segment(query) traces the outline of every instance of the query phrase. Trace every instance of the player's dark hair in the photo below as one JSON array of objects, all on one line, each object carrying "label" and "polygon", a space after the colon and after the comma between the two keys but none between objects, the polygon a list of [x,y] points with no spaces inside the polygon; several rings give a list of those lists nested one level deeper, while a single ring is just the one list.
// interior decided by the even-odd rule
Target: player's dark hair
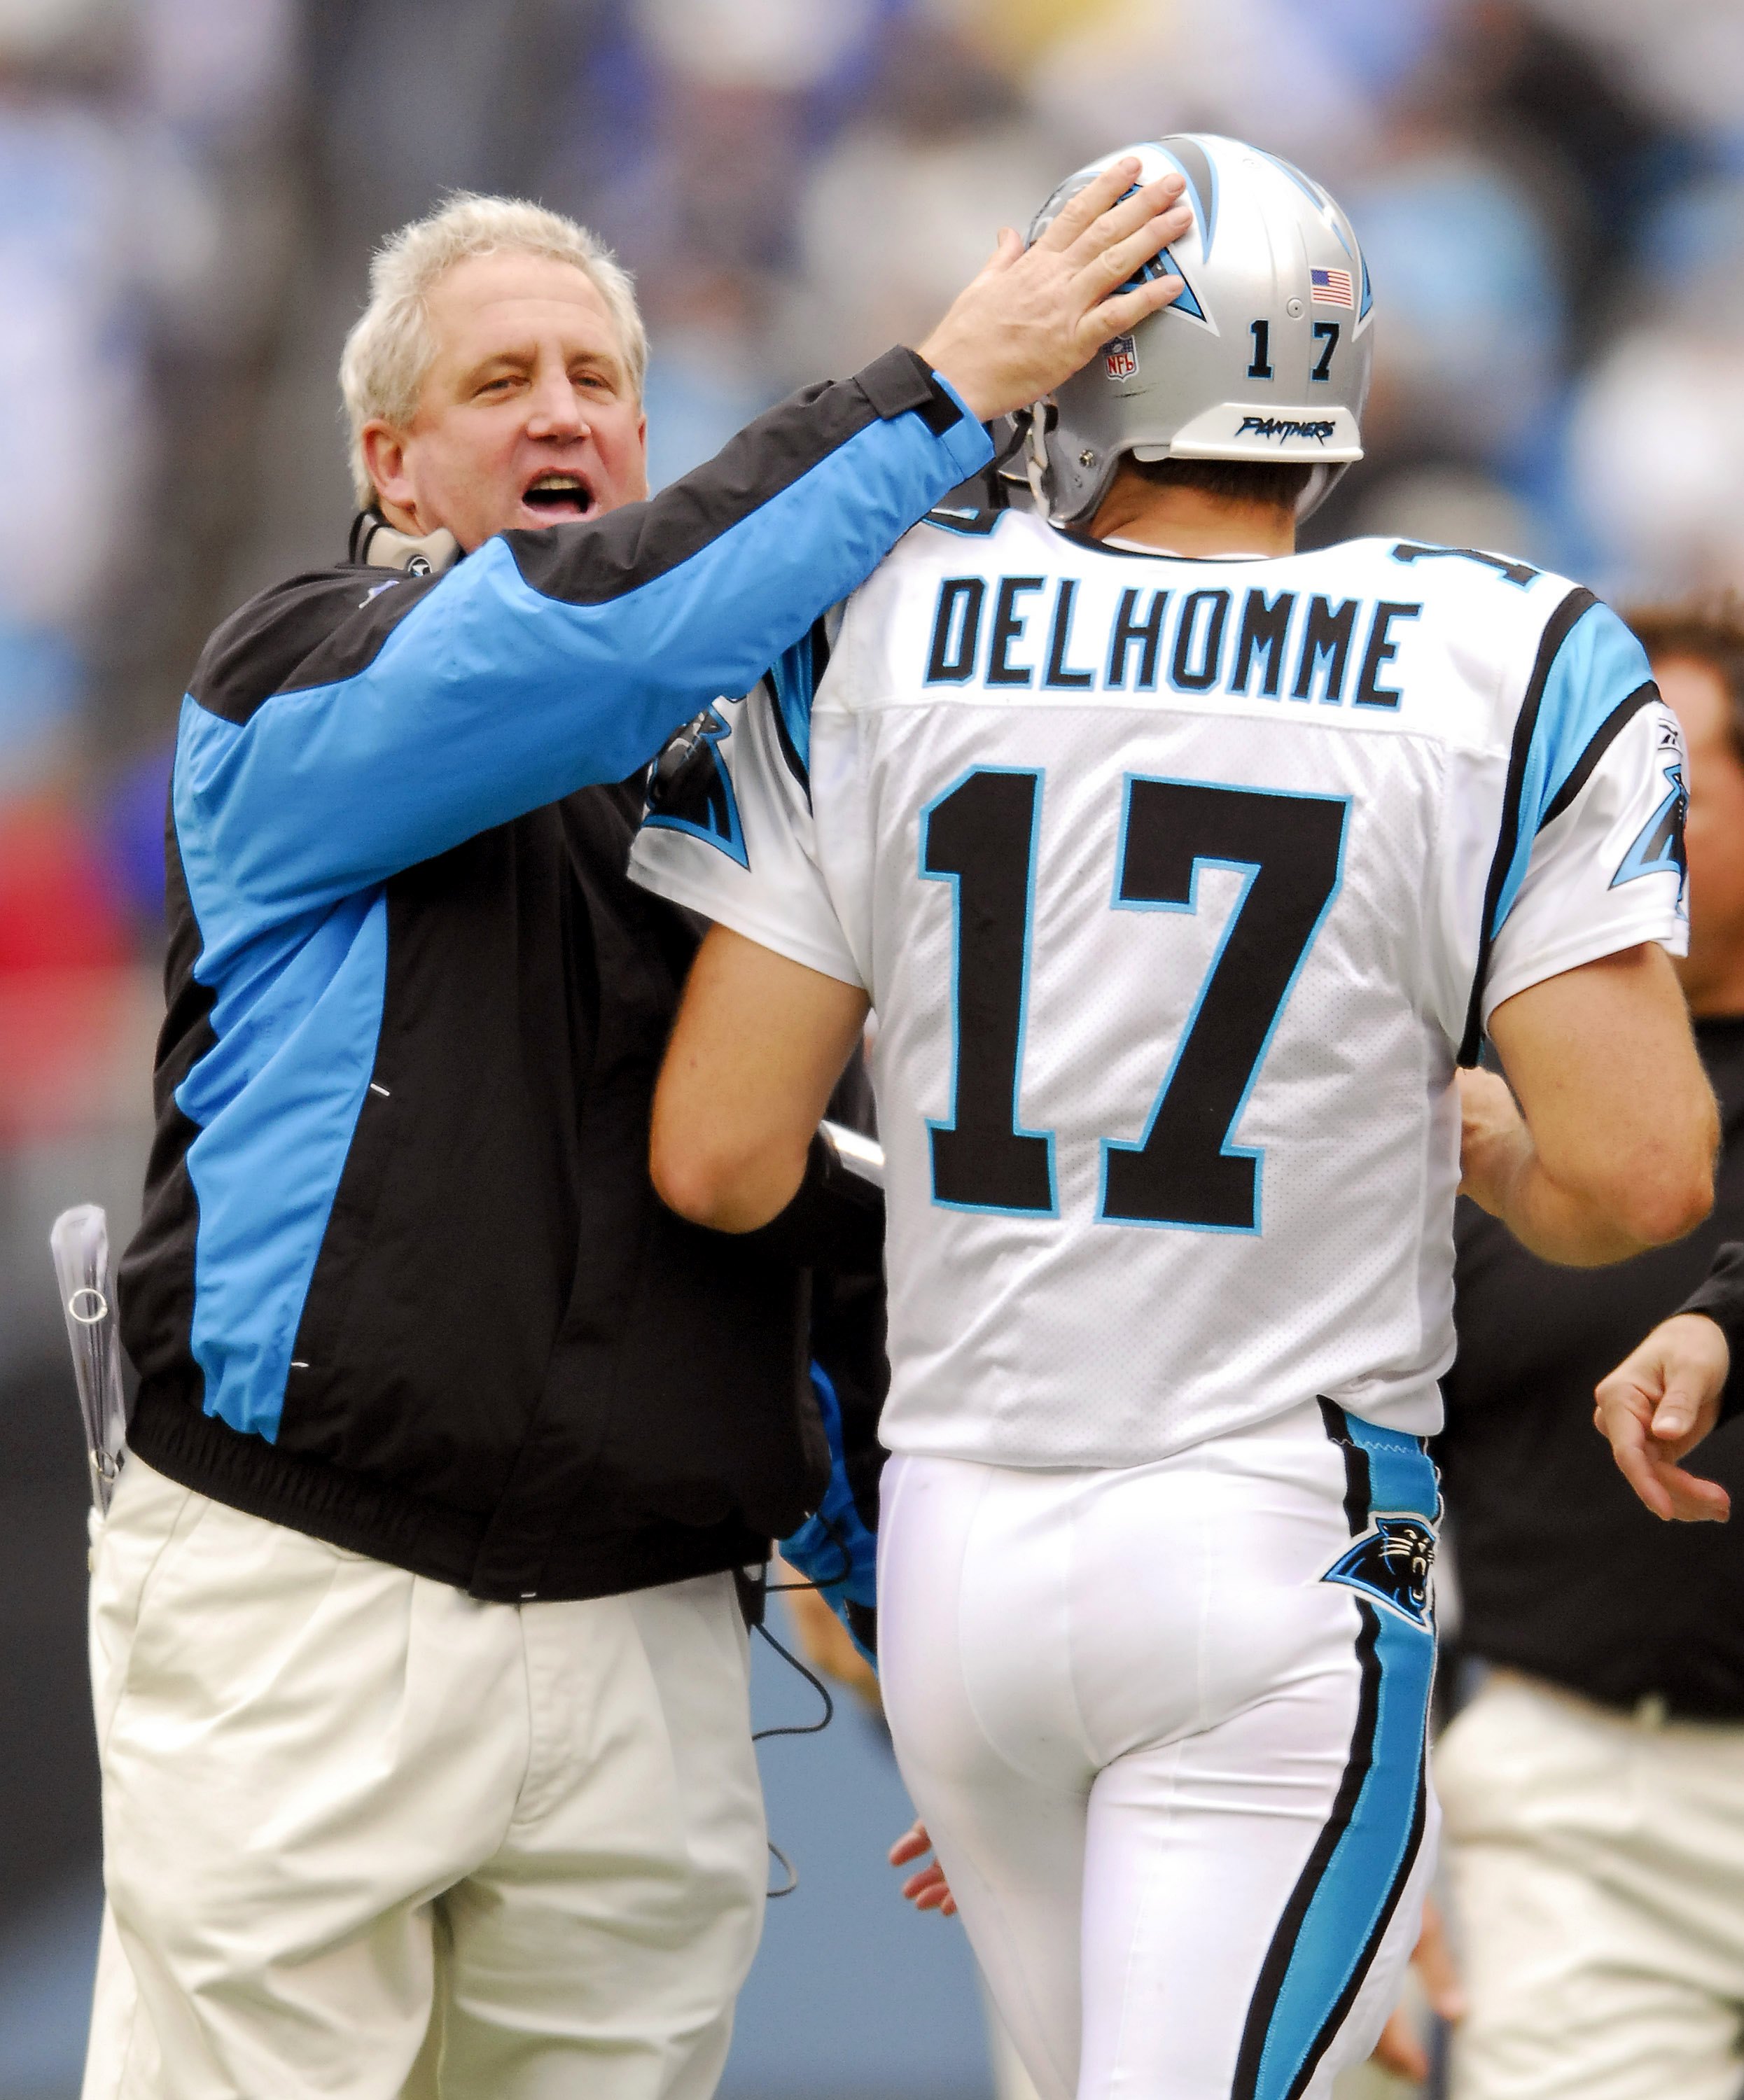
[{"label": "player's dark hair", "polygon": [[1730,700],[1732,739],[1741,761],[1744,761],[1744,601],[1735,593],[1672,603],[1637,607],[1625,612],[1624,618],[1653,660],[1684,656],[1706,665],[1722,680]]},{"label": "player's dark hair", "polygon": [[1314,470],[1309,463],[1238,460],[1185,460],[1140,461],[1128,454],[1122,463],[1151,486],[1189,488],[1224,501],[1293,510]]}]

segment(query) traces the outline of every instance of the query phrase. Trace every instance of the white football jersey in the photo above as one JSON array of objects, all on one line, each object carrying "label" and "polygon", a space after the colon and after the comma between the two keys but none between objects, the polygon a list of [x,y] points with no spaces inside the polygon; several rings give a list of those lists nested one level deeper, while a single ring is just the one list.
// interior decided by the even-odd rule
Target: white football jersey
[{"label": "white football jersey", "polygon": [[1500,557],[1375,539],[1278,559],[1193,560],[1096,544],[1022,513],[934,517],[911,532],[849,603],[832,647],[822,623],[748,699],[717,703],[662,757],[631,864],[636,880],[774,950],[868,991],[877,1020],[873,1071],[886,1163],[891,1388],[882,1433],[892,1449],[1022,1467],[1132,1466],[1323,1395],[1367,1418],[1422,1435],[1440,1426],[1437,1377],[1453,1356],[1451,1228],[1460,1135],[1455,1075],[1496,1004],[1554,973],[1647,940],[1684,951],[1683,748],[1636,640],[1590,593]]}]

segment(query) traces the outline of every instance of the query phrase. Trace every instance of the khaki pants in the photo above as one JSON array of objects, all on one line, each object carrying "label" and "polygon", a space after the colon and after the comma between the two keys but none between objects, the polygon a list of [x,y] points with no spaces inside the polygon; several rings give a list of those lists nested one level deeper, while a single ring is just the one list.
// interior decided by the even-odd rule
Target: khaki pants
[{"label": "khaki pants", "polygon": [[748,1733],[746,1638],[729,1575],[578,1603],[490,1604],[235,1511],[174,1485],[132,1458],[94,1555],[91,1639],[103,1786],[108,1898],[84,2100],[265,2100],[320,2094],[353,2099],[706,2100],[725,2062],[734,2001],[758,1940],[766,1868],[761,1794]]},{"label": "khaki pants", "polygon": [[1445,1853],[1471,2011],[1455,2036],[1453,2100],[1735,2100],[1744,2084],[1738,2047],[1744,2012],[1744,1725],[1700,1725],[1617,1715],[1533,1680],[1499,1672],[1442,1739],[1435,1765],[1445,1815]]}]

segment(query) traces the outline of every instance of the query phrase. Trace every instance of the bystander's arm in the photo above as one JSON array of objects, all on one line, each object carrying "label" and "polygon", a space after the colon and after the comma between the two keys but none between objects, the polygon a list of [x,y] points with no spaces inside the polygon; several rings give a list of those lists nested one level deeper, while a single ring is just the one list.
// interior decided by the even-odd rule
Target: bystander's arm
[{"label": "bystander's arm", "polygon": [[1596,1390],[1595,1425],[1610,1443],[1614,1460],[1644,1505],[1663,1520],[1725,1521],[1729,1515],[1729,1496],[1719,1484],[1684,1471],[1680,1462],[1719,1424],[1744,1410],[1744,1378],[1737,1375],[1744,1332],[1744,1243],[1731,1242],[1718,1249],[1708,1276],[1673,1316],[1658,1325]]}]

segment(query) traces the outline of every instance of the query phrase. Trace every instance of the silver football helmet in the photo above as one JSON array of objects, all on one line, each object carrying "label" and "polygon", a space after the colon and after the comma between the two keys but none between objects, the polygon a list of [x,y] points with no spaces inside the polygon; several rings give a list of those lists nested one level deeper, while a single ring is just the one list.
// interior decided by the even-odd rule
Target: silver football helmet
[{"label": "silver football helmet", "polygon": [[1243,143],[1211,134],[1183,134],[1119,149],[1074,174],[1047,200],[1029,231],[1032,242],[1067,201],[1114,159],[1136,155],[1146,182],[1176,170],[1185,177],[1193,227],[1140,273],[1145,279],[1178,273],[1186,287],[1175,302],[1109,344],[1049,399],[1027,412],[1022,463],[1040,508],[1062,523],[1083,518],[1105,496],[1120,457],[1309,462],[1316,469],[1296,508],[1302,517],[1323,498],[1348,464],[1362,457],[1359,423],[1369,386],[1373,350],[1369,272],[1347,216],[1326,191],[1287,162]]}]

